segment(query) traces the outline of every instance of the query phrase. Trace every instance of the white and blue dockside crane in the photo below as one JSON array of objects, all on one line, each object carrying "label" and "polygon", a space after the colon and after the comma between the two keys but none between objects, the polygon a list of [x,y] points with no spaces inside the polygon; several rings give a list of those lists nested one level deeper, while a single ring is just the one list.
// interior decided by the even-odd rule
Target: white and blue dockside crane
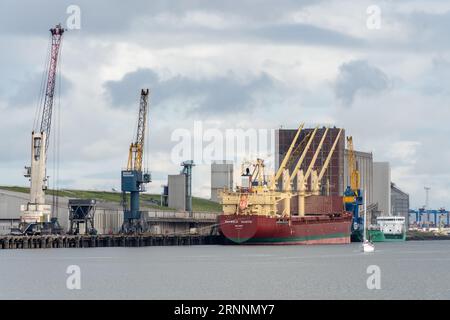
[{"label": "white and blue dockside crane", "polygon": [[145,191],[145,184],[151,182],[151,174],[143,168],[144,145],[145,141],[148,107],[149,89],[142,89],[141,92],[138,121],[137,126],[137,132],[135,141],[130,144],[128,161],[126,170],[122,170],[121,175],[121,186],[123,201],[124,220],[122,227],[122,232],[127,233],[136,233],[145,231],[146,227],[140,209],[140,193]]},{"label": "white and blue dockside crane", "polygon": [[31,165],[25,167],[25,172],[24,176],[30,180],[30,198],[28,203],[21,206],[21,223],[18,232],[24,234],[38,234],[59,232],[61,230],[57,222],[57,218],[55,212],[56,208],[46,203],[45,194],[45,190],[47,190],[48,180],[46,164],[52,120],[53,103],[57,78],[57,70],[62,38],[65,31],[59,23],[53,28],[50,29],[50,51],[45,72],[46,86],[41,88],[42,89],[31,138]]}]

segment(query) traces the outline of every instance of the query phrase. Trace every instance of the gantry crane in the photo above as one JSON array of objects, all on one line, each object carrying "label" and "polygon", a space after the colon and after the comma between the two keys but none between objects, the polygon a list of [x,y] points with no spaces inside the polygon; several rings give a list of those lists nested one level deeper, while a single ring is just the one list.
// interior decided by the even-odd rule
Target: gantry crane
[{"label": "gantry crane", "polygon": [[350,180],[350,185],[346,189],[344,193],[344,204],[346,211],[352,212],[353,216],[352,231],[352,240],[356,241],[360,241],[363,237],[362,232],[363,223],[365,223],[362,218],[359,214],[359,206],[363,204],[363,200],[362,193],[360,187],[360,175],[356,165],[356,160],[354,151],[353,140],[351,136],[347,137],[348,161],[348,172]]},{"label": "gantry crane", "polygon": [[[141,91],[139,111],[138,120],[136,140],[130,144],[128,159],[127,169],[121,171],[121,186],[123,198],[124,215],[124,219],[122,227],[122,232],[129,233],[140,232],[145,231],[145,227],[142,221],[141,213],[139,205],[139,194],[145,190],[145,184],[151,182],[151,177],[149,173],[143,170],[143,159],[148,107],[149,89],[142,89]],[[127,193],[130,193],[129,200],[129,206],[127,199]]]},{"label": "gantry crane", "polygon": [[51,45],[50,60],[46,71],[47,77],[47,81],[43,97],[43,105],[38,108],[43,113],[37,113],[38,117],[33,128],[31,143],[31,165],[25,167],[26,170],[24,176],[30,179],[30,201],[25,205],[21,205],[21,229],[29,229],[29,225],[33,225],[40,229],[44,226],[49,226],[50,220],[56,225],[56,217],[52,217],[52,206],[45,203],[45,191],[47,188],[47,177],[46,168],[47,152],[49,145],[50,132],[51,128],[53,104],[56,80],[56,73],[62,38],[65,31],[59,23],[53,28],[50,29],[51,37]]}]

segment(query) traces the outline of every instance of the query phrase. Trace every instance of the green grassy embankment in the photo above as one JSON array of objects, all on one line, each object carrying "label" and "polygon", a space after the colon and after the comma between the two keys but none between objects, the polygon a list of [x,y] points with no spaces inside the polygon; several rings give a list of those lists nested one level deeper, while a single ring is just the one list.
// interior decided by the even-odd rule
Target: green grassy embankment
[{"label": "green grassy embankment", "polygon": [[[95,199],[99,201],[116,203],[120,203],[123,195],[119,192],[100,191],[82,190],[74,190],[64,189],[58,191],[58,196],[72,198],[78,198]],[[193,211],[198,212],[220,212],[221,208],[220,204],[214,202],[203,198],[193,197],[192,201]],[[141,196],[141,206],[147,208],[151,208],[159,210],[174,211],[174,209],[166,207],[160,205],[161,196],[157,194],[149,194],[143,193]],[[16,192],[29,193],[29,187],[7,186],[0,186],[0,189]],[[49,195],[55,194],[54,190],[49,189],[45,192]]]}]

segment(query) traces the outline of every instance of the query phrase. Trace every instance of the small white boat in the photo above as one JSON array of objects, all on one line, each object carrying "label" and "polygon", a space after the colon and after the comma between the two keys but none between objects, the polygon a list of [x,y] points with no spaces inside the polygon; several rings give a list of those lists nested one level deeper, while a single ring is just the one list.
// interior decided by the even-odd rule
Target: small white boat
[{"label": "small white boat", "polygon": [[375,249],[374,244],[367,240],[365,240],[362,245],[362,248],[363,252],[374,252]]},{"label": "small white boat", "polygon": [[374,252],[375,248],[374,244],[370,241],[366,239],[366,213],[367,209],[366,204],[366,192],[364,192],[364,211],[363,232],[363,236],[362,251],[365,252]]}]

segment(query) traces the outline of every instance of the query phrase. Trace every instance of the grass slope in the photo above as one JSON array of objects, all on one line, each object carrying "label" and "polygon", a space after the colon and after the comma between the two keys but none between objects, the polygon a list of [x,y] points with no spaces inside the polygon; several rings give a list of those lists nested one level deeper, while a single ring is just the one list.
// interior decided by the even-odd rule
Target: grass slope
[{"label": "grass slope", "polygon": [[[68,190],[59,190],[58,195],[63,197],[95,199],[99,201],[112,202],[120,203],[122,196],[120,192],[97,191],[81,190]],[[204,198],[193,197],[192,201],[193,211],[198,212],[220,212],[221,208],[220,204],[214,202]],[[147,194],[143,193],[140,198],[142,207],[158,209],[159,210],[168,210],[172,211],[175,209],[164,207],[154,203],[154,201],[160,202],[160,195],[156,194]],[[7,186],[0,186],[0,189],[16,192],[29,193],[29,187]],[[50,189],[45,192],[49,195],[53,195],[55,191]]]}]

